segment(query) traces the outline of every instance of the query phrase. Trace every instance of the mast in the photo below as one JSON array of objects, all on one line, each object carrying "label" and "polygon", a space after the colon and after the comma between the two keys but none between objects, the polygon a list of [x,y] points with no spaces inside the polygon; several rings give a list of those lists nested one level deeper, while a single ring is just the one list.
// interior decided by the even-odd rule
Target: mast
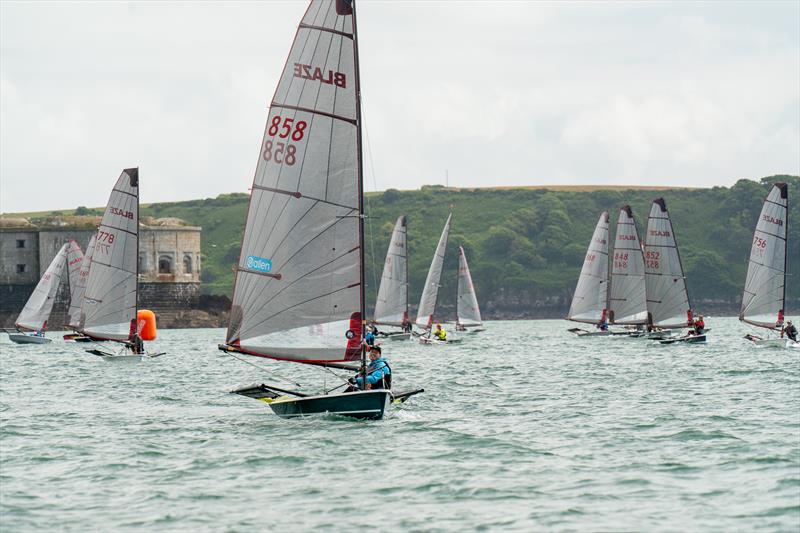
[{"label": "mast", "polygon": [[[356,120],[357,160],[359,220],[360,289],[360,307],[361,333],[362,341],[366,334],[365,294],[364,225],[364,205],[362,134],[360,74],[356,14],[355,0],[350,0],[350,9],[352,17],[353,35],[355,91],[356,105]],[[366,388],[366,349],[362,342],[361,349],[361,371],[365,388]],[[334,0],[345,4],[348,0]]]}]

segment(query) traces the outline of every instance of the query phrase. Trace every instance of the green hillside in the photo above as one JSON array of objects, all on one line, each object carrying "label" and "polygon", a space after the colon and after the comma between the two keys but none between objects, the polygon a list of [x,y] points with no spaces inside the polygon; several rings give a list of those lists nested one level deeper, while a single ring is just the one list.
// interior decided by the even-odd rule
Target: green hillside
[{"label": "green hillside", "polygon": [[[412,304],[418,300],[432,254],[448,212],[453,211],[453,224],[439,299],[445,310],[455,302],[458,245],[466,249],[481,306],[492,314],[520,314],[531,308],[563,308],[574,288],[587,245],[600,212],[609,209],[615,224],[618,206],[631,204],[642,232],[652,198],[663,195],[671,213],[692,297],[699,304],[735,304],[740,298],[754,225],[770,182],[787,181],[790,189],[789,261],[791,281],[800,274],[800,214],[795,199],[800,198],[800,177],[774,176],[757,182],[743,179],[730,188],[692,189],[629,189],[584,187],[557,191],[533,188],[461,189],[428,186],[412,191],[389,190],[368,195],[365,207],[368,213],[366,242],[368,301],[371,307],[395,217],[405,214],[408,218],[411,290]],[[178,217],[203,227],[203,292],[210,294],[232,294],[233,268],[237,260],[248,201],[246,194],[225,194],[213,199],[154,204],[144,207],[142,215]],[[795,302],[800,300],[799,284],[789,281],[786,297]]]}]

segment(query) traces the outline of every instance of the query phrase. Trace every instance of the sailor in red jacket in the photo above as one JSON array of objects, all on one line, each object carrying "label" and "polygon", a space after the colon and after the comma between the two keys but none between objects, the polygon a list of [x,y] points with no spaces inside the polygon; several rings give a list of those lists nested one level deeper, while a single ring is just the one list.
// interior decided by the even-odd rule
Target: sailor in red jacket
[{"label": "sailor in red jacket", "polygon": [[704,333],[705,325],[703,315],[699,315],[697,319],[693,322],[694,332],[695,335],[701,335]]}]

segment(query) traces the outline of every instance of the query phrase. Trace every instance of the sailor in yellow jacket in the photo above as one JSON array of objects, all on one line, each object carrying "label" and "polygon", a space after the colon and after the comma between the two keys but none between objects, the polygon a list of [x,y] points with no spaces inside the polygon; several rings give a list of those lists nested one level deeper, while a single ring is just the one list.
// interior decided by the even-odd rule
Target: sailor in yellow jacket
[{"label": "sailor in yellow jacket", "polygon": [[434,338],[435,338],[441,341],[446,341],[446,332],[442,327],[440,323],[438,323],[437,322],[436,329],[433,334]]}]

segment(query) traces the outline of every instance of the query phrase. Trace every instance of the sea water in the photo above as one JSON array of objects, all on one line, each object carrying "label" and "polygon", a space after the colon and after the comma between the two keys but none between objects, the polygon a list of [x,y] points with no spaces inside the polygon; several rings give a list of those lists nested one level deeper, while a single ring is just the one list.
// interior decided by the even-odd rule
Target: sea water
[{"label": "sea water", "polygon": [[383,421],[356,421],[332,416],[284,421],[259,401],[227,393],[236,386],[264,382],[291,388],[286,379],[333,388],[347,374],[252,358],[243,362],[216,350],[224,330],[163,330],[151,347],[167,355],[135,364],[110,363],[83,351],[88,345],[62,342],[57,334],[48,346],[13,346],[4,335],[0,342],[0,530],[10,532],[71,531],[231,531],[343,530],[372,527],[382,530],[433,531],[494,530],[519,531],[798,531],[800,527],[800,349],[757,349],[741,338],[748,330],[732,318],[711,318],[708,344],[661,346],[650,341],[618,338],[577,338],[565,330],[573,325],[563,321],[488,322],[485,333],[464,336],[461,344],[423,347],[415,342],[383,342],[398,388],[424,387],[426,392],[391,410]]}]

